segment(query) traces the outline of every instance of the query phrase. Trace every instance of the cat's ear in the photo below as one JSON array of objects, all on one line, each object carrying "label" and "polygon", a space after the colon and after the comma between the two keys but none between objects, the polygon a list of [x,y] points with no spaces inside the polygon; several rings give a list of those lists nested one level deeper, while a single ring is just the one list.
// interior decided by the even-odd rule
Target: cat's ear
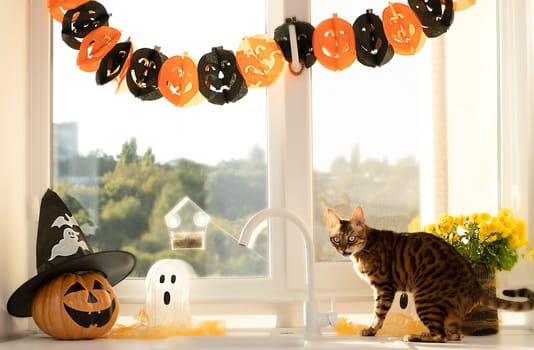
[{"label": "cat's ear", "polygon": [[341,220],[334,210],[330,208],[329,207],[326,211],[325,215],[326,221],[325,219],[328,228],[331,229],[334,227],[339,225]]},{"label": "cat's ear", "polygon": [[355,231],[361,231],[365,226],[365,220],[363,210],[361,206],[359,206],[353,211],[350,222],[351,224],[351,228]]}]

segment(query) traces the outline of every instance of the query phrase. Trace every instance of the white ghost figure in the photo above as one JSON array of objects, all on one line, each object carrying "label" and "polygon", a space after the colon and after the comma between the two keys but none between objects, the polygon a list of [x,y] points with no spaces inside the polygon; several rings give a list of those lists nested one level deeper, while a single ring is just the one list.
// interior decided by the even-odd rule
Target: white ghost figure
[{"label": "white ghost figure", "polygon": [[164,259],[158,261],[152,265],[147,274],[146,281],[146,294],[145,309],[148,315],[148,322],[149,326],[179,324],[189,326],[191,325],[191,319],[189,299],[190,285],[190,279],[194,274],[192,267],[187,262],[177,259]]}]

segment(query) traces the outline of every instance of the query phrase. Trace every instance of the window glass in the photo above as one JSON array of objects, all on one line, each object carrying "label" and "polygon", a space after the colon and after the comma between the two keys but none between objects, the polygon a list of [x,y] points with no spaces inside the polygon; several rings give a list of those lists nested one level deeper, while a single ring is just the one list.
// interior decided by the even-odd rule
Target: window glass
[{"label": "window glass", "polygon": [[[154,101],[143,101],[133,96],[124,85],[117,94],[113,85],[96,86],[94,73],[82,72],[76,65],[77,51],[70,48],[61,40],[61,24],[53,23],[53,186],[73,211],[94,250],[125,249],[137,255],[137,266],[132,276],[144,276],[155,261],[168,257],[183,259],[190,263],[197,277],[268,276],[268,241],[265,235],[260,235],[253,251],[238,246],[236,242],[240,230],[249,216],[267,206],[266,166],[266,89],[252,89],[239,101],[221,106],[204,101],[195,106],[179,108],[162,98]],[[188,1],[159,0],[148,3],[137,0],[124,1],[100,1],[111,15],[109,25],[122,31],[121,42],[130,38],[136,49],[160,47],[160,52],[169,57],[186,53],[197,61],[214,47],[221,47],[235,52],[244,36],[265,33],[265,2],[259,1],[235,0],[230,7],[214,0]],[[178,210],[165,221],[165,216],[174,209]],[[170,240],[169,231],[174,232],[175,243]],[[205,231],[205,240],[199,241],[201,231]],[[239,9],[247,8],[246,17]]]},{"label": "window glass", "polygon": [[[420,52],[412,56],[395,55],[389,63],[375,69],[364,65],[357,60],[347,68],[339,72],[326,69],[319,61],[315,63],[312,74],[313,150],[314,172],[314,229],[317,260],[345,260],[332,249],[323,221],[324,205],[332,207],[343,217],[348,218],[357,205],[363,206],[368,226],[407,231],[411,223],[417,222],[420,214],[421,163],[429,149],[424,136],[429,130],[425,129],[428,118],[432,118],[432,69],[430,63],[431,46],[428,42]],[[332,9],[336,10],[338,16],[351,24],[369,8],[380,18],[387,2],[366,1],[348,2],[312,0],[312,23],[317,24],[332,17]]]}]

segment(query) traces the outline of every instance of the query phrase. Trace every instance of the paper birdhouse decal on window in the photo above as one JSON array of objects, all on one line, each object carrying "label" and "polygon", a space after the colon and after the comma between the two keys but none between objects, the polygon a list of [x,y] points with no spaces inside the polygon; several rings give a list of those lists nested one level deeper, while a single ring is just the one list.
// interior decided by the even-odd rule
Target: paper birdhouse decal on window
[{"label": "paper birdhouse decal on window", "polygon": [[170,237],[171,249],[175,250],[180,249],[204,249],[205,245],[205,238],[206,230],[210,220],[210,216],[188,197],[184,197],[175,207],[165,215],[165,221],[168,231]]}]

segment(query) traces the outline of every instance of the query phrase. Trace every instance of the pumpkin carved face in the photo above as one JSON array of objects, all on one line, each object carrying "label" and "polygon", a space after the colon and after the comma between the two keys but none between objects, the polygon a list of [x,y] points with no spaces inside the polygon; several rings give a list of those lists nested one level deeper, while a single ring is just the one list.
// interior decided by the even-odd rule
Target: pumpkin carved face
[{"label": "pumpkin carved face", "polygon": [[159,73],[158,82],[159,89],[163,96],[172,103],[177,106],[190,106],[200,102],[202,97],[199,95],[198,76],[197,67],[194,61],[187,55],[182,56],[173,56],[164,62]]},{"label": "pumpkin carved face", "polygon": [[356,39],[356,50],[358,62],[370,67],[382,66],[391,60],[394,55],[393,47],[390,45],[385,35],[381,19],[376,15],[372,13],[372,10],[368,9],[365,14],[358,17],[353,24],[353,28]]},{"label": "pumpkin carved face", "polygon": [[76,38],[82,39],[90,33],[90,32],[99,27],[108,25],[109,15],[106,10],[105,7],[96,1],[87,1],[87,2],[73,9],[67,11],[64,15],[62,23],[62,40],[70,47],[77,50],[80,48],[81,41]]},{"label": "pumpkin carved face", "polygon": [[53,279],[41,287],[34,297],[32,305],[32,315],[38,327],[46,333],[58,339],[89,339],[101,336],[111,329],[118,317],[119,305],[114,290],[105,277],[95,272],[90,272],[81,275],[77,274],[63,274]]},{"label": "pumpkin carved face", "polygon": [[99,67],[95,75],[96,83],[99,85],[103,85],[115,79],[117,80],[117,91],[125,78],[129,67],[131,57],[133,53],[133,45],[129,40],[115,45],[102,59],[100,62]]},{"label": "pumpkin carved face", "polygon": [[317,59],[324,67],[334,71],[342,70],[348,67],[356,60],[355,37],[352,26],[350,23],[340,18],[334,13],[332,18],[324,20],[316,26],[313,37],[313,46],[315,55]]},{"label": "pumpkin carved face", "polygon": [[436,37],[446,32],[452,24],[454,17],[453,4],[453,0],[407,0],[410,7],[415,13],[421,22],[423,30],[427,37]]},{"label": "pumpkin carved face", "polygon": [[250,37],[245,37],[240,44],[236,53],[236,59],[248,87],[265,87],[274,83],[282,73],[285,63],[284,56],[277,43],[271,38],[266,35],[261,34]]},{"label": "pumpkin carved face", "polygon": [[119,30],[108,26],[102,26],[89,33],[82,41],[77,58],[77,64],[81,70],[88,72],[93,72],[98,70],[101,59],[110,51],[120,38],[121,34]]},{"label": "pumpkin carved face", "polygon": [[132,56],[126,79],[128,88],[133,95],[143,100],[155,100],[161,98],[162,95],[158,87],[158,75],[161,68],[167,57],[159,52],[159,49],[142,48],[135,51]]},{"label": "pumpkin carved face", "polygon": [[393,46],[395,53],[403,55],[412,55],[418,52],[423,47],[426,40],[426,36],[423,32],[421,23],[415,14],[409,6],[402,3],[390,3],[383,11],[382,20],[385,33],[389,43]]},{"label": "pumpkin carved face", "polygon": [[244,78],[238,68],[235,55],[232,51],[225,50],[221,47],[214,47],[211,52],[202,56],[198,64],[199,91],[210,103],[222,105],[231,102],[235,102],[245,96],[248,91]]}]

